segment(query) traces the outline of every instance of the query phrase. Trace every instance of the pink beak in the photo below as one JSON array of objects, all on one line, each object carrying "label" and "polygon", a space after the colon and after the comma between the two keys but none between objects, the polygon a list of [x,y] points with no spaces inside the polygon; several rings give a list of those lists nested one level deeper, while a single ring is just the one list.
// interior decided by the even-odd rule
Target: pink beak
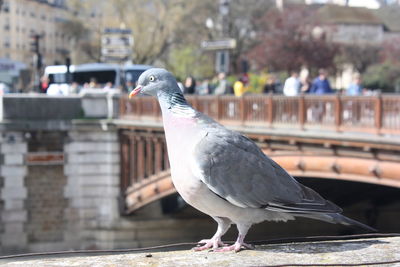
[{"label": "pink beak", "polygon": [[141,91],[142,87],[143,86],[138,85],[137,87],[130,92],[129,97],[130,98],[134,97],[136,95]]}]

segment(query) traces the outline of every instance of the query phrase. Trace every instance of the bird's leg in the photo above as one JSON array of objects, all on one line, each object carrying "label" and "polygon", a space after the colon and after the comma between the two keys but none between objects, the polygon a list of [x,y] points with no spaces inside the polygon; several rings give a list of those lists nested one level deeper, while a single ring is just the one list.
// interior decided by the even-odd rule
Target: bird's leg
[{"label": "bird's leg", "polygon": [[251,245],[246,243],[244,243],[244,239],[250,227],[250,225],[244,225],[238,224],[237,226],[239,233],[238,237],[236,241],[233,245],[229,246],[222,247],[220,248],[214,249],[215,252],[219,252],[232,251],[239,252],[242,248],[249,249],[253,249],[255,248]]},{"label": "bird's leg", "polygon": [[211,239],[205,239],[198,242],[200,244],[204,244],[204,245],[192,248],[196,251],[199,251],[206,250],[211,248],[216,249],[219,247],[227,246],[221,241],[221,237],[226,233],[229,228],[231,224],[231,222],[229,219],[220,217],[213,217],[213,219],[217,221],[218,225],[217,231]]}]

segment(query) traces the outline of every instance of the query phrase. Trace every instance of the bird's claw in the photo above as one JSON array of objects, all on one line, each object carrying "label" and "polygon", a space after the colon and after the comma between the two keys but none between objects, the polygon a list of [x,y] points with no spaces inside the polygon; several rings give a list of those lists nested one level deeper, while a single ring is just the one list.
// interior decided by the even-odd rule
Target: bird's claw
[{"label": "bird's claw", "polygon": [[253,250],[254,248],[255,247],[251,245],[246,243],[242,243],[236,242],[236,243],[230,246],[221,247],[219,248],[213,249],[214,252],[224,252],[231,251],[238,252],[242,250],[242,248],[247,249]]},{"label": "bird's claw", "polygon": [[205,244],[202,246],[198,246],[193,248],[193,250],[197,251],[201,251],[209,249],[213,248],[212,249],[214,250],[220,247],[223,247],[228,246],[219,239],[204,239],[200,241],[199,240],[198,244]]}]

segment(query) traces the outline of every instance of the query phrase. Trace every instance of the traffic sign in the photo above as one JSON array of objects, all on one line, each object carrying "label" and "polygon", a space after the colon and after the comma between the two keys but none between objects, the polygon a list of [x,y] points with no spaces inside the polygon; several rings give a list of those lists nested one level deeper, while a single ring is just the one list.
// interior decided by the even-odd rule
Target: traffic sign
[{"label": "traffic sign", "polygon": [[236,48],[236,40],[234,39],[222,39],[224,40],[206,41],[202,41],[201,43],[201,47],[205,50],[219,50],[232,49]]}]

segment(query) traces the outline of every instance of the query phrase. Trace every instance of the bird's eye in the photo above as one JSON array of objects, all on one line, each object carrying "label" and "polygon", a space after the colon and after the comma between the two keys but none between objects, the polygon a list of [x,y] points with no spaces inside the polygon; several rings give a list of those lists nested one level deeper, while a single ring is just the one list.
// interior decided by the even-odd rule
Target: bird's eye
[{"label": "bird's eye", "polygon": [[155,79],[155,77],[154,76],[150,76],[149,79],[149,81],[153,82]]}]

